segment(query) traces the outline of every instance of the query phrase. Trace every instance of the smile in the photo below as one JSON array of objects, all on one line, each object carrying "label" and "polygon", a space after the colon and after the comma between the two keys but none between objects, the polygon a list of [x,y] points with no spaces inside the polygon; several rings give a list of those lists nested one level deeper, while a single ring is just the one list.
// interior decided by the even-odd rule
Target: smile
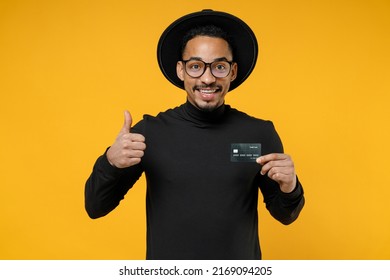
[{"label": "smile", "polygon": [[215,88],[214,90],[210,90],[202,89],[198,91],[202,92],[200,93],[207,94],[211,94],[216,92]]},{"label": "smile", "polygon": [[197,90],[202,94],[213,94],[220,91],[220,88],[216,87],[218,88],[198,88],[200,87],[196,88],[196,90]]}]

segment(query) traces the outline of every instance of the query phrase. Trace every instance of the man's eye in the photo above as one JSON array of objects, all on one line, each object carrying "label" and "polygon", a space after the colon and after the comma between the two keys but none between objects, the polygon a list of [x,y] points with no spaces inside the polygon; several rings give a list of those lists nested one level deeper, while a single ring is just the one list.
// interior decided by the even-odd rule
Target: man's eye
[{"label": "man's eye", "polygon": [[230,66],[223,63],[218,63],[220,64],[216,64],[214,67],[215,71],[222,72],[229,71],[226,69],[230,69],[228,67]]},{"label": "man's eye", "polygon": [[198,70],[202,67],[198,64],[193,64],[189,67],[193,70]]}]

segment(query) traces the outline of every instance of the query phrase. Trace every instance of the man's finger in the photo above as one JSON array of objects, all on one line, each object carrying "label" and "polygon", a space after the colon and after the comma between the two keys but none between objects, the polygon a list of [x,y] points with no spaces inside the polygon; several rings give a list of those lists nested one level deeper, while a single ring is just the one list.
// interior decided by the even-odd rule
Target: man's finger
[{"label": "man's finger", "polygon": [[129,133],[130,131],[130,130],[132,123],[132,118],[130,112],[127,110],[125,110],[124,115],[124,124],[121,130],[121,132],[125,133]]},{"label": "man's finger", "polygon": [[133,142],[145,142],[145,137],[141,134],[135,133],[131,133],[129,137],[129,139]]},{"label": "man's finger", "polygon": [[270,161],[281,160],[287,159],[289,156],[285,154],[281,153],[272,153],[260,157],[256,159],[256,162],[262,165],[263,165]]}]

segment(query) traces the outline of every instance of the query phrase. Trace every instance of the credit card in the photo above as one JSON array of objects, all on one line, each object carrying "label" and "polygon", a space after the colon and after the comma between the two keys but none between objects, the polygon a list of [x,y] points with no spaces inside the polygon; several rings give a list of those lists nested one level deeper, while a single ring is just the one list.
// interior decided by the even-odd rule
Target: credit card
[{"label": "credit card", "polygon": [[232,143],[231,146],[231,162],[255,162],[257,158],[261,156],[261,144],[259,143]]}]

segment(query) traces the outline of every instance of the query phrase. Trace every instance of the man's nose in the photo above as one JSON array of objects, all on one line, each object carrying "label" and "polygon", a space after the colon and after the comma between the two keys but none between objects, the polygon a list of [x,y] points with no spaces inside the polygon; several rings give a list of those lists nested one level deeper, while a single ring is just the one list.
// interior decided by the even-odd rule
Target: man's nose
[{"label": "man's nose", "polygon": [[206,84],[210,84],[215,82],[216,80],[216,79],[211,72],[211,68],[210,65],[207,65],[205,71],[201,77],[200,77],[202,82]]}]

